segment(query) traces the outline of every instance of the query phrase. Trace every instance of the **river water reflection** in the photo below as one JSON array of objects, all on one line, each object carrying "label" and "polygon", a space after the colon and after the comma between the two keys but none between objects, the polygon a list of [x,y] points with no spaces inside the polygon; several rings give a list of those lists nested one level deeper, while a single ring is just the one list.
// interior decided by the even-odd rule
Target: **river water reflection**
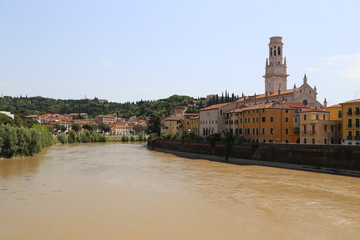
[{"label": "river water reflection", "polygon": [[150,151],[140,144],[82,144],[56,146],[52,147],[35,157],[6,160],[0,158],[0,239],[9,240],[34,239],[38,240],[77,239],[125,239],[129,240],[214,239],[360,239],[360,182],[359,178],[249,165],[234,165],[198,159],[187,159],[165,153]]}]

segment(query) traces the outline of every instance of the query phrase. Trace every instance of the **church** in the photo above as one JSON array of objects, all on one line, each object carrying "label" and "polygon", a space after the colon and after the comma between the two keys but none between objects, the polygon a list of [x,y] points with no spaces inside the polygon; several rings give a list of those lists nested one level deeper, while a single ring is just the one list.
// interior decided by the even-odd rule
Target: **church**
[{"label": "church", "polygon": [[243,95],[240,99],[235,102],[248,105],[262,104],[274,102],[299,102],[312,109],[320,109],[326,107],[327,103],[325,98],[324,105],[317,101],[317,91],[316,87],[311,87],[308,83],[306,73],[304,76],[302,85],[299,87],[293,86],[293,88],[287,89],[287,77],[289,76],[287,73],[286,57],[283,57],[283,48],[282,37],[278,36],[270,37],[269,50],[269,56],[266,60],[265,75],[263,76],[265,79],[265,92],[264,94],[248,96]]}]

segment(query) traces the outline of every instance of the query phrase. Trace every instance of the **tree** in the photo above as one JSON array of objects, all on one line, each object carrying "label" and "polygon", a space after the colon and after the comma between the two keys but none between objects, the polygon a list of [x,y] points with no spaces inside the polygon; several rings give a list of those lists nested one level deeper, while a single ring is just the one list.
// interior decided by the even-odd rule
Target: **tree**
[{"label": "tree", "polygon": [[150,134],[157,134],[159,137],[160,133],[160,122],[161,124],[160,116],[158,116],[152,115],[149,120],[148,125],[147,133]]},{"label": "tree", "polygon": [[74,132],[79,132],[81,130],[81,126],[78,124],[73,124],[72,126],[72,130],[76,131]]},{"label": "tree", "polygon": [[230,157],[232,145],[234,141],[234,137],[232,133],[228,131],[226,131],[222,133],[220,137],[221,139],[225,144],[225,160],[228,161],[229,155]]},{"label": "tree", "polygon": [[14,119],[13,119],[8,116],[4,114],[0,114],[0,124],[7,124],[14,125]]},{"label": "tree", "polygon": [[103,123],[99,123],[101,124],[98,124],[98,128],[103,132],[106,133],[110,131],[111,129],[109,126]]},{"label": "tree", "polygon": [[135,124],[133,128],[134,131],[136,135],[138,135],[142,133],[146,130],[146,127],[140,124]]}]

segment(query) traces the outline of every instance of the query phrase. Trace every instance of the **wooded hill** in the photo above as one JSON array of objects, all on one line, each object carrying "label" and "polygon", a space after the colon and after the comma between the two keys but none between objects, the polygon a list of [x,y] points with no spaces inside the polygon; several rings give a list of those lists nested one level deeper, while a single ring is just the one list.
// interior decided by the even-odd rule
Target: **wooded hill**
[{"label": "wooded hill", "polygon": [[[151,115],[160,116],[163,114],[169,115],[172,107],[179,106],[188,106],[189,102],[191,104],[194,98],[187,96],[174,95],[164,99],[149,101],[142,101],[121,103],[111,102],[101,104],[97,98],[92,99],[68,100],[56,99],[40,97],[12,97],[6,96],[0,98],[0,111],[7,111],[23,115],[52,113],[50,114],[88,113],[90,117],[94,117],[98,115],[115,114],[119,117],[128,118],[135,115],[139,118],[143,118]],[[205,102],[202,98],[200,105],[201,105]],[[196,109],[188,109],[191,111],[196,111]]]}]

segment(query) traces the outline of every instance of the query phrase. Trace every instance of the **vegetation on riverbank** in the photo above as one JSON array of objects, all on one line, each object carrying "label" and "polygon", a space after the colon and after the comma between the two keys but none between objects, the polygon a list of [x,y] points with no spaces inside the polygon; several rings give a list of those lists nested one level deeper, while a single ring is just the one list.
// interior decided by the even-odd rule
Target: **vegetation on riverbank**
[{"label": "vegetation on riverbank", "polygon": [[68,134],[62,133],[57,136],[57,138],[62,144],[69,143],[80,143],[99,142],[106,142],[106,137],[103,135],[99,133],[92,132],[88,130],[83,131],[79,132],[78,133],[73,130],[71,130]]},{"label": "vegetation on riverbank", "polygon": [[147,140],[147,136],[143,135],[135,135],[127,136],[129,135],[117,136],[104,136],[103,134],[92,132],[88,130],[85,130],[80,132],[76,132],[73,130],[68,133],[69,134],[62,133],[57,136],[58,141],[62,143],[62,144],[69,143],[79,143],[100,142],[127,142],[132,141],[130,142],[139,141],[145,141]]},{"label": "vegetation on riverbank", "polygon": [[53,141],[53,137],[48,128],[39,125],[35,125],[30,128],[19,127],[8,124],[0,124],[0,157],[8,158],[20,156],[32,156],[40,151],[44,148],[52,145]]},{"label": "vegetation on riverbank", "polygon": [[129,135],[117,136],[106,136],[106,140],[109,142],[128,142],[141,141],[145,141],[147,140],[147,136],[145,135],[139,134],[141,135],[133,135],[127,136]]}]

